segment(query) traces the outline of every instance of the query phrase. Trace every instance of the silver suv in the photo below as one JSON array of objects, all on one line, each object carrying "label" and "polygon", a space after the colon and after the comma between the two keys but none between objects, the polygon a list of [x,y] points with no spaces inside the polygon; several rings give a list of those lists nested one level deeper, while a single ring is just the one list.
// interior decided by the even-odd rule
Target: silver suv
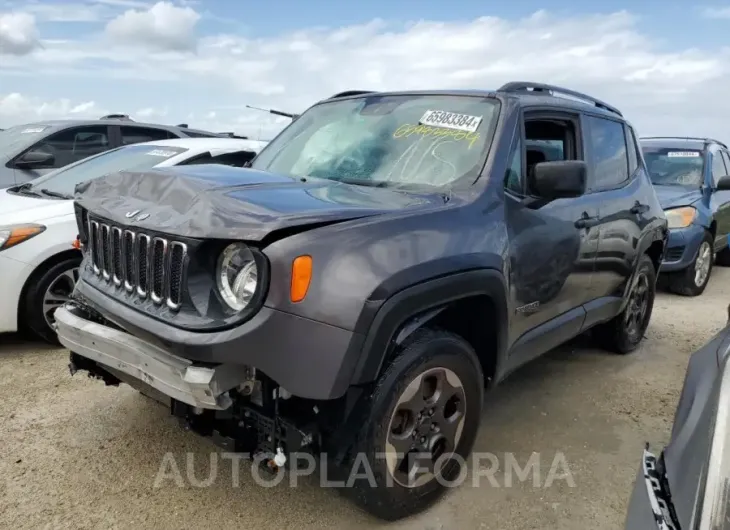
[{"label": "silver suv", "polygon": [[187,128],[185,125],[171,126],[134,122],[125,115],[110,115],[97,120],[68,120],[48,121],[15,126],[0,131],[0,189],[25,183],[53,170],[98,153],[124,145],[157,140],[191,137],[224,137],[228,135]]}]

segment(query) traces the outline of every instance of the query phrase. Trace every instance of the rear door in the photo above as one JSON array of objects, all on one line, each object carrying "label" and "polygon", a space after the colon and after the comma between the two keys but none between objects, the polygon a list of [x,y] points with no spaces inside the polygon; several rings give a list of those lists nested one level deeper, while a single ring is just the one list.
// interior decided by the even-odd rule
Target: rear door
[{"label": "rear door", "polygon": [[640,157],[641,153],[633,130],[619,119],[587,114],[584,118],[584,137],[589,163],[589,187],[591,194],[599,201],[598,248],[595,264],[594,287],[596,299],[588,309],[587,326],[614,315],[618,309],[637,263],[639,242],[643,229],[650,221],[648,216],[653,192]]}]

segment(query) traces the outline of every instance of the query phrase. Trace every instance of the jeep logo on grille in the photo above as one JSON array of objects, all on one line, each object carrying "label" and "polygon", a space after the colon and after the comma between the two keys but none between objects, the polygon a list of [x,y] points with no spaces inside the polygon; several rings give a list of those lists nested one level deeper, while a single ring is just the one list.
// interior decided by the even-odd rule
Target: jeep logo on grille
[{"label": "jeep logo on grille", "polygon": [[[150,216],[148,213],[144,213],[140,214],[140,210],[135,210],[125,213],[125,217],[133,220],[134,221],[142,221],[146,219]],[[136,219],[131,219],[135,217],[137,215]]]}]

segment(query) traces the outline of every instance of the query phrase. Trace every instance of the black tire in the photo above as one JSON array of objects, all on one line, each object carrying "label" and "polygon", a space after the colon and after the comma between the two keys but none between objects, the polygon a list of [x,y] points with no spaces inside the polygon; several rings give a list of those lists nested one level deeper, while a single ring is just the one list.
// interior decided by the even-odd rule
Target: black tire
[{"label": "black tire", "polygon": [[726,267],[730,266],[730,245],[717,253],[716,258],[716,264],[720,266]]},{"label": "black tire", "polygon": [[[632,352],[636,349],[643,338],[651,317],[656,291],[656,270],[650,257],[644,253],[640,259],[629,293],[629,300],[624,310],[610,321],[597,326],[595,333],[601,346],[610,351],[621,354],[627,354]],[[639,316],[636,315],[637,309],[637,297],[641,297],[640,303],[643,308]]]},{"label": "black tire", "polygon": [[[398,353],[378,380],[371,397],[358,412],[364,420],[346,459],[337,471],[338,476],[346,477],[351,473],[363,472],[363,456],[372,472],[369,476],[349,482],[344,491],[361,508],[380,519],[397,520],[420,512],[435,503],[447,489],[447,484],[457,481],[467,471],[462,467],[473,446],[480,422],[484,390],[484,382],[481,365],[472,347],[461,337],[443,330],[418,330]],[[392,473],[384,457],[388,442],[393,442],[391,435],[400,437],[399,445],[424,443],[437,452],[442,443],[446,444],[443,454],[450,455],[442,461],[440,479],[432,478],[423,484],[403,485],[400,481],[406,476],[399,472]],[[406,420],[405,433],[396,430],[393,422],[400,420],[408,406],[404,402],[399,404],[404,392],[412,383],[420,391],[412,396],[423,399],[422,388],[441,388],[434,392],[435,405],[425,405],[428,411],[422,420],[414,414],[409,429]],[[460,415],[450,416],[448,405],[456,395],[463,398]],[[450,434],[454,434],[455,450],[449,450],[449,442],[443,442]],[[440,381],[437,387],[432,387],[431,379]],[[451,383],[458,380],[462,387],[454,387]],[[452,421],[445,420],[443,415],[456,418]],[[441,395],[447,406],[440,407],[441,399]],[[460,437],[458,425],[461,420]]]},{"label": "black tire", "polygon": [[[711,233],[706,231],[693,261],[691,265],[683,270],[669,273],[669,288],[673,293],[685,296],[698,296],[703,293],[709,281],[713,267],[714,255],[713,253],[714,239]],[[702,275],[698,273],[698,268],[703,266],[706,267],[706,274]]]},{"label": "black tire", "polygon": [[56,334],[46,317],[44,309],[44,301],[46,294],[53,285],[54,289],[58,288],[58,305],[65,301],[71,293],[67,288],[71,279],[68,274],[72,275],[74,280],[78,278],[78,268],[81,262],[81,257],[65,259],[50,266],[37,270],[29,280],[23,301],[21,313],[19,318],[23,327],[45,341],[55,345],[59,344]]}]

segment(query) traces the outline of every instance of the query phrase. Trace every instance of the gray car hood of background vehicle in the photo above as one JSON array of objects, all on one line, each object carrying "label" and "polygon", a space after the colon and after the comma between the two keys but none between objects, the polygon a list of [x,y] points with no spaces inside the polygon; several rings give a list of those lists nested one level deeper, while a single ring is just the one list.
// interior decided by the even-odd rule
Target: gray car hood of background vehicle
[{"label": "gray car hood of background vehicle", "polygon": [[[699,518],[704,487],[707,477],[722,371],[730,353],[730,319],[729,324],[719,332],[705,345],[692,355],[689,362],[683,387],[676,411],[670,440],[663,452],[666,479],[668,483],[673,508],[681,530],[695,528]],[[651,515],[644,477],[640,471],[630,503],[625,526],[625,530],[655,530],[658,526]]]},{"label": "gray car hood of background vehicle", "polygon": [[76,188],[76,203],[94,213],[118,224],[135,226],[182,237],[253,240],[257,241],[280,229],[304,225],[336,222],[407,209],[420,209],[445,205],[442,194],[415,194],[374,187],[353,185],[320,179],[299,179],[255,170],[216,165],[200,165],[158,169],[141,172],[120,172],[80,184]]}]

